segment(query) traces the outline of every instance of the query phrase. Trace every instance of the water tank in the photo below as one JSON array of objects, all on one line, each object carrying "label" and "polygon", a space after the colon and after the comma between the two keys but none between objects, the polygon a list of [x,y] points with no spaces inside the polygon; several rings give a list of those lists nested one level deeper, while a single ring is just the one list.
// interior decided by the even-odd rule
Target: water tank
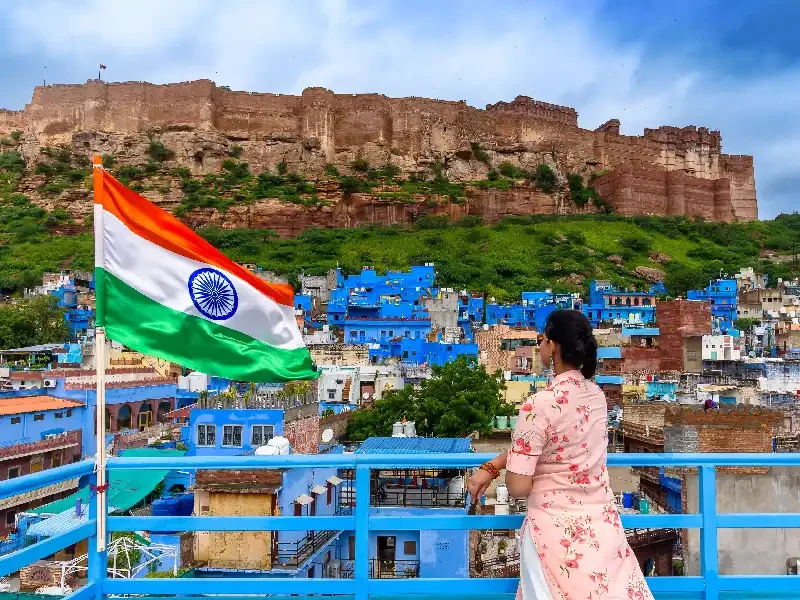
[{"label": "water tank", "polygon": [[193,372],[188,375],[189,383],[189,387],[190,391],[194,392],[198,392],[202,391],[207,390],[208,386],[208,377],[206,374],[198,372]]},{"label": "water tank", "polygon": [[177,388],[181,390],[190,390],[190,380],[188,376],[178,376]]},{"label": "water tank", "polygon": [[179,495],[179,516],[191,516],[193,511],[194,503],[194,494],[190,493]]},{"label": "water tank", "polygon": [[447,503],[450,505],[455,505],[461,501],[464,491],[464,482],[463,477],[457,476],[450,480],[448,487],[448,499]]},{"label": "water tank", "polygon": [[258,456],[273,456],[278,454],[278,449],[273,446],[262,446],[255,449],[254,455]]},{"label": "water tank", "polygon": [[416,432],[415,423],[414,421],[405,423],[404,431],[405,437],[416,437]]},{"label": "water tank", "polygon": [[509,498],[509,494],[507,488],[504,484],[501,484],[496,487],[496,499],[498,504],[508,504]]},{"label": "water tank", "polygon": [[267,447],[272,447],[277,449],[276,455],[289,455],[291,452],[291,444],[287,438],[281,436],[277,436],[268,441]]},{"label": "water tank", "polygon": [[399,422],[395,422],[392,427],[392,437],[404,437],[404,430],[403,423]]}]

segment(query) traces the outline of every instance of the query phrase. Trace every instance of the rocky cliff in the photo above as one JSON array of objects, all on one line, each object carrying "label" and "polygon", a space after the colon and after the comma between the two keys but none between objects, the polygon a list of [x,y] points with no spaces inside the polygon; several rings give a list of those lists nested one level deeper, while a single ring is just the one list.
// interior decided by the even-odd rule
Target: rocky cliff
[{"label": "rocky cliff", "polygon": [[697,127],[647,129],[642,137],[619,135],[619,121],[612,119],[594,131],[578,127],[576,110],[522,97],[476,109],[465,103],[418,98],[389,98],[376,94],[346,95],[319,88],[308,88],[299,96],[234,92],[202,80],[168,85],[133,82],[36,87],[31,103],[22,111],[0,111],[0,150],[20,152],[28,165],[17,186],[36,204],[48,209],[62,207],[79,220],[90,214],[90,191],[80,175],[90,154],[103,154],[113,172],[143,194],[193,225],[269,228],[286,237],[311,226],[348,227],[366,223],[411,223],[422,215],[481,216],[489,223],[512,214],[565,214],[609,209],[623,214],[687,215],[727,221],[758,218],[752,157],[722,155],[720,133]]}]

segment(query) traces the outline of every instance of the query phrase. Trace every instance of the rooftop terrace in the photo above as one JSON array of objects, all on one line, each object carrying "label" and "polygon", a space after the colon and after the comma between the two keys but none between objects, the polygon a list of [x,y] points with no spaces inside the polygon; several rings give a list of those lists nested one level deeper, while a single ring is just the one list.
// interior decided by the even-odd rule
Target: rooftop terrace
[{"label": "rooftop terrace", "polygon": [[[413,596],[418,600],[451,596],[464,600],[512,598],[518,582],[514,579],[418,578],[384,580],[370,577],[369,542],[370,531],[451,530],[480,530],[517,529],[523,516],[474,516],[463,514],[444,514],[389,516],[371,514],[369,503],[371,470],[384,469],[473,468],[491,457],[483,454],[336,454],[244,457],[111,457],[107,463],[111,473],[131,470],[266,469],[302,467],[336,467],[356,471],[356,505],[352,515],[301,517],[283,516],[231,517],[227,516],[155,517],[107,516],[100,503],[91,502],[89,519],[75,528],[0,558],[0,576],[5,576],[83,540],[89,540],[89,577],[85,585],[71,594],[68,600],[95,600],[122,595],[192,597],[210,595],[238,598],[248,595],[289,596],[305,598],[310,594],[332,595],[359,600]],[[108,531],[244,531],[341,530],[354,531],[356,556],[353,579],[268,579],[238,575],[233,577],[114,579],[106,577],[106,554],[97,551],[98,522],[106,522]],[[625,528],[656,529],[699,529],[701,563],[699,576],[650,578],[649,583],[658,600],[697,598],[710,599],[800,598],[800,576],[735,576],[719,574],[718,534],[720,529],[773,529],[800,528],[800,513],[718,513],[716,468],[733,466],[800,467],[800,454],[618,454],[609,456],[609,466],[664,466],[697,468],[698,474],[699,512],[675,515],[622,515]],[[77,477],[95,478],[95,462],[89,460],[3,482],[0,499]]]}]

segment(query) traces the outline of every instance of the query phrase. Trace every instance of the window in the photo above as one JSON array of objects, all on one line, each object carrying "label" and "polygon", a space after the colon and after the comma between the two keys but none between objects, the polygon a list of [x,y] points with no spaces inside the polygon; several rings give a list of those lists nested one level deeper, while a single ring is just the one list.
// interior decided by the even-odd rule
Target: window
[{"label": "window", "polygon": [[588,313],[588,318],[591,319],[593,318],[592,313],[590,310]]},{"label": "window", "polygon": [[60,452],[54,452],[51,457],[51,467],[53,468],[60,467],[63,463],[63,453],[59,451]]},{"label": "window", "polygon": [[43,470],[43,456],[37,456],[30,459],[30,473],[37,473]]},{"label": "window", "polygon": [[242,432],[243,426],[239,425],[225,425],[223,428],[223,441],[222,443],[223,447],[242,447]]},{"label": "window", "polygon": [[34,421],[43,421],[44,419],[44,414],[35,414],[34,417]]},{"label": "window", "polygon": [[252,438],[251,440],[252,446],[259,446],[267,444],[274,436],[274,427],[271,425],[252,425]]},{"label": "window", "polygon": [[331,483],[329,482],[327,483],[326,500],[326,505],[330,505],[332,501],[332,491],[333,487]]},{"label": "window", "polygon": [[355,547],[355,536],[349,536],[348,543],[349,556],[349,560],[355,560],[356,556]]},{"label": "window", "polygon": [[58,412],[54,414],[54,416],[56,419],[60,419],[63,418],[63,413],[59,412]]},{"label": "window", "polygon": [[201,425],[203,424],[197,426],[197,446],[211,447],[215,446],[216,440],[216,425]]},{"label": "window", "polygon": [[308,570],[307,575],[309,579],[313,579],[315,576],[315,567],[312,565]]},{"label": "window", "polygon": [[73,411],[72,409],[68,409],[66,412],[66,416],[71,418]]},{"label": "window", "polygon": [[12,425],[21,423],[21,417],[12,417],[10,421],[10,422]]},{"label": "window", "polygon": [[302,516],[302,505],[296,502],[294,504],[294,516]]},{"label": "window", "polygon": [[415,556],[417,552],[417,546],[416,541],[412,540],[408,540],[404,542],[404,554],[408,556]]},{"label": "window", "polygon": [[328,399],[330,400],[334,400],[335,398],[336,390],[334,389],[329,389],[327,390],[328,394]]},{"label": "window", "polygon": [[8,469],[8,479],[12,479],[16,478],[20,476],[20,467],[12,467]]},{"label": "window", "polygon": [[408,351],[406,350],[407,351],[403,351],[403,358],[408,358]]},{"label": "window", "polygon": [[15,524],[16,511],[10,510],[6,513],[6,527],[13,527]]}]

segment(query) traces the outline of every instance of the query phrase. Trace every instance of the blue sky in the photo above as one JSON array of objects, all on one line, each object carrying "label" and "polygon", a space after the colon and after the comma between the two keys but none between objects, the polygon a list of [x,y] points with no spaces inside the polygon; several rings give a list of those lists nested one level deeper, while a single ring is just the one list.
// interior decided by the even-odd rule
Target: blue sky
[{"label": "blue sky", "polygon": [[208,78],[233,89],[296,94],[311,86],[323,86],[340,93],[377,92],[392,96],[420,96],[465,101],[477,107],[521,94],[577,108],[581,127],[593,128],[610,118],[621,119],[623,134],[640,135],[645,127],[696,125],[721,130],[725,153],[755,155],[760,214],[763,219],[799,209],[800,171],[796,165],[800,150],[800,49],[795,28],[800,19],[800,2],[769,0],[684,1],[614,0],[604,1],[488,1],[476,2],[319,0],[219,2],[215,0],[57,1],[9,2],[0,25],[0,108],[21,109],[30,99],[33,87],[42,82],[46,66],[49,83],[80,83],[96,76],[99,62],[109,66],[103,77],[113,81],[141,80],[162,83]]}]

